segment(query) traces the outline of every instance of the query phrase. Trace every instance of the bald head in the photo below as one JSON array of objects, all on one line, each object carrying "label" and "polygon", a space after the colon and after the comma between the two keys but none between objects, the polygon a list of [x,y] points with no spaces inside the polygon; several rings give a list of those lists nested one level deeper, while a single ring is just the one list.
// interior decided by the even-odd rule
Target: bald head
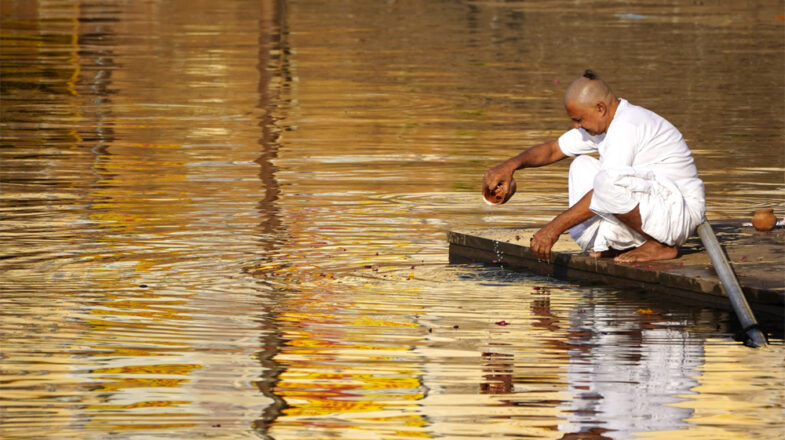
[{"label": "bald head", "polygon": [[564,104],[566,112],[572,121],[574,128],[581,128],[593,136],[606,132],[615,114],[619,101],[605,82],[600,79],[592,70],[586,70],[584,74],[569,85],[564,95]]},{"label": "bald head", "polygon": [[608,85],[593,72],[590,70],[586,70],[583,75],[572,82],[567,88],[564,95],[564,103],[566,107],[569,104],[576,104],[582,107],[590,107],[595,106],[599,101],[609,106],[617,98]]}]

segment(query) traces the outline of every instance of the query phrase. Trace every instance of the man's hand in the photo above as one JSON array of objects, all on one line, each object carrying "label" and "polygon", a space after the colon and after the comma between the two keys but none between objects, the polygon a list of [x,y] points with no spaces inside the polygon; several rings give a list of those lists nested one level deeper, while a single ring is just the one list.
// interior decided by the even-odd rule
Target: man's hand
[{"label": "man's hand", "polygon": [[550,255],[552,247],[559,239],[560,232],[554,229],[550,223],[535,233],[530,242],[530,246],[536,257],[550,262]]},{"label": "man's hand", "polygon": [[507,202],[515,191],[515,183],[513,177],[514,171],[525,168],[544,166],[561,160],[567,157],[560,148],[557,139],[532,147],[496,166],[490,169],[484,174],[482,191],[483,195],[489,202],[496,204]]},{"label": "man's hand", "polygon": [[590,205],[593,194],[593,189],[582,197],[578,202],[555,218],[541,229],[535,233],[530,242],[530,247],[538,259],[542,259],[550,261],[550,253],[553,246],[558,240],[560,235],[565,231],[574,226],[591,218],[595,215],[590,209]]},{"label": "man's hand", "polygon": [[514,167],[509,166],[508,161],[490,169],[485,173],[483,179],[483,186],[482,191],[483,195],[486,199],[495,203],[504,203],[509,197],[513,180]]}]

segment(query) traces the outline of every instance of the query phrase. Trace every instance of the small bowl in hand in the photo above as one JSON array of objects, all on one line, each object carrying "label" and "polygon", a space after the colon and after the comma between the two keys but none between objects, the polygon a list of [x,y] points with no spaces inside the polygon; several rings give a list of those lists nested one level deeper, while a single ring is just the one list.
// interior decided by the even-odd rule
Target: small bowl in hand
[{"label": "small bowl in hand", "polygon": [[504,204],[513,196],[517,189],[517,184],[515,180],[511,178],[506,194],[504,185],[500,184],[493,190],[483,187],[483,196],[484,200],[488,205],[492,205],[494,206]]}]

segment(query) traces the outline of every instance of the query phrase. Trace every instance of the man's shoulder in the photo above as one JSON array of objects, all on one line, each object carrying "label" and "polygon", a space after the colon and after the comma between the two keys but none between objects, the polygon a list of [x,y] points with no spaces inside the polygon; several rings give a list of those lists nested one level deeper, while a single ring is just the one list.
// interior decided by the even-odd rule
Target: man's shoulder
[{"label": "man's shoulder", "polygon": [[662,121],[668,122],[666,119],[654,111],[642,106],[633,104],[623,99],[619,99],[621,100],[617,114],[621,120],[632,123],[636,125],[642,123],[658,123]]}]

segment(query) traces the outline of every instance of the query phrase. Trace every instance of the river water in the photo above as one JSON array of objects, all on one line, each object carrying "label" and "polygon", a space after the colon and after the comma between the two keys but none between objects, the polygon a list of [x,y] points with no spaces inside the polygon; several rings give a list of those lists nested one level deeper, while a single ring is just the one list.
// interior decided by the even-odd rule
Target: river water
[{"label": "river water", "polygon": [[560,104],[564,86],[589,66],[599,72],[621,96],[666,116],[686,135],[707,188],[708,217],[715,219],[746,217],[762,206],[785,212],[785,20],[782,1],[577,2],[370,0],[144,1],[2,0],[2,145],[0,149],[0,281],[0,437],[12,439],[227,439],[592,438],[709,439],[780,438],[784,433],[785,350],[781,332],[770,333],[771,348],[754,351],[734,341],[735,318],[723,310],[672,303],[652,295],[566,282],[492,267],[447,264],[446,230],[467,227],[534,226],[548,220],[564,208],[567,162],[517,175],[520,192],[505,206],[494,210],[482,204],[478,186],[483,170],[530,145],[553,138],[571,126]]}]

